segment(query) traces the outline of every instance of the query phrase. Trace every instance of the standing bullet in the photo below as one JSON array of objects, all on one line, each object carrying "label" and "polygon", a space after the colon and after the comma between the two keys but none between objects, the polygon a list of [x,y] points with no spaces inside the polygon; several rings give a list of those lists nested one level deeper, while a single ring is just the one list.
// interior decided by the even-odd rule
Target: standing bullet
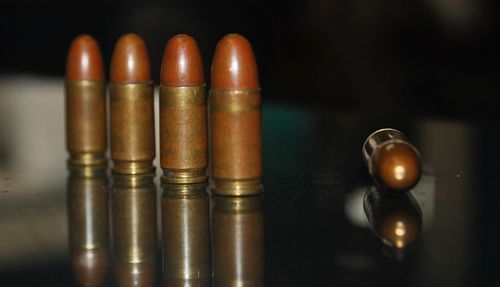
[{"label": "standing bullet", "polygon": [[110,87],[111,105],[110,110],[111,140],[111,157],[113,161],[113,172],[123,174],[140,174],[152,172],[154,168],[152,162],[155,156],[154,117],[153,90],[151,79],[149,58],[145,44],[141,38],[134,34],[127,34],[118,39],[112,56],[110,72],[111,83]]},{"label": "standing bullet", "polygon": [[238,197],[214,196],[214,202],[212,214],[213,238],[213,243],[214,287],[256,287],[263,286],[264,271],[263,260],[263,218],[261,206],[262,202],[262,195]]},{"label": "standing bullet", "polygon": [[205,171],[207,164],[207,122],[205,88],[202,58],[197,45],[194,39],[187,35],[177,35],[169,40],[164,51],[161,73],[160,98],[160,148],[161,166],[164,171],[163,181],[167,183],[194,183],[207,181]]},{"label": "standing bullet", "polygon": [[105,158],[106,144],[106,106],[103,61],[97,42],[90,35],[81,35],[74,39],[70,47],[67,60],[66,73],[66,124],[67,146],[70,156],[68,163],[74,166],[87,166],[104,165],[106,162]]},{"label": "standing bullet", "polygon": [[153,181],[153,177],[149,175],[115,175],[111,195],[113,259],[116,281],[118,286],[154,286],[156,266],[157,247],[156,202],[156,189]]},{"label": "standing bullet", "polygon": [[69,238],[69,243],[71,252],[73,271],[79,286],[93,287],[94,286],[102,286],[108,266],[108,259],[109,255],[108,248],[109,237],[108,236],[109,225],[108,208],[108,193],[106,189],[107,179],[104,167],[78,167],[70,169],[70,175],[67,186],[68,206]]},{"label": "standing bullet", "polygon": [[363,155],[370,174],[376,183],[385,188],[392,190],[408,190],[416,185],[421,175],[421,171],[422,167],[420,155],[417,149],[410,143],[405,135],[399,131],[394,129],[387,128],[378,130],[371,134],[366,140],[363,146]]},{"label": "standing bullet", "polygon": [[250,44],[243,36],[236,34],[229,34],[218,42],[212,64],[211,77],[210,105],[211,113],[211,167],[215,193],[223,195],[248,195],[262,192],[260,180],[262,173],[262,146],[260,101],[260,91],[256,61]]},{"label": "standing bullet", "polygon": [[185,286],[196,286],[200,287],[207,286],[211,286],[211,280],[212,274],[211,270],[209,218],[209,200],[205,184],[196,184],[182,185],[177,184],[173,185],[165,185],[162,200],[163,257],[164,269],[164,286],[168,287]]}]

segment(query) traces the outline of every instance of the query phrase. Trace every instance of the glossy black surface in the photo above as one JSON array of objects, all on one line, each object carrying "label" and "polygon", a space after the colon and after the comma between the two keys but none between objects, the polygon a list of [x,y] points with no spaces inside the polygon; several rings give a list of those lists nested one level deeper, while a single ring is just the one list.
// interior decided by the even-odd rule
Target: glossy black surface
[{"label": "glossy black surface", "polygon": [[[311,110],[267,102],[263,107],[264,141],[264,193],[262,205],[264,249],[263,266],[264,286],[442,286],[445,281],[447,286],[499,286],[500,280],[496,272],[500,262],[500,195],[498,188],[500,181],[500,131],[498,127],[428,118],[407,119],[353,114],[333,114],[329,111]],[[0,222],[0,286],[77,286],[71,263],[68,212],[68,173],[65,163],[62,93],[60,81],[43,81],[44,90],[38,89],[42,84],[11,82],[0,89]],[[364,196],[373,186],[361,156],[361,148],[364,140],[374,129],[391,126],[404,131],[421,152],[425,171],[418,185],[410,191],[420,213],[421,227],[415,240],[402,252],[390,252],[370,225],[363,207]],[[103,277],[104,286],[116,286],[111,256],[107,274]],[[162,189],[156,176],[156,194],[161,196]],[[161,274],[156,274],[156,286],[161,286]],[[252,224],[240,224],[250,229]],[[157,258],[161,258],[160,243]],[[106,187],[101,192],[111,192]]]}]

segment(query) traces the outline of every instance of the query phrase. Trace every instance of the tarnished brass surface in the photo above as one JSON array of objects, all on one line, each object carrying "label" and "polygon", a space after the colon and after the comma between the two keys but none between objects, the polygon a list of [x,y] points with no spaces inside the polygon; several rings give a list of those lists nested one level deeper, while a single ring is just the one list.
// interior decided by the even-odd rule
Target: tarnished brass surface
[{"label": "tarnished brass surface", "polygon": [[119,175],[114,178],[111,197],[112,201],[112,213],[113,255],[116,279],[119,286],[153,286],[154,282],[157,251],[156,206],[156,189],[153,181],[153,177],[150,173],[149,175]]},{"label": "tarnished brass surface", "polygon": [[372,230],[382,244],[392,249],[393,254],[400,255],[401,251],[413,243],[420,232],[422,224],[422,213],[420,207],[417,202],[410,193],[391,193],[375,188],[373,188],[364,195],[364,210]]},{"label": "tarnished brass surface", "polygon": [[155,154],[154,117],[153,88],[151,84],[139,83],[134,84],[110,84],[110,113],[111,145],[111,157],[113,161],[113,172],[124,174],[142,174],[151,172],[154,168],[152,164]]},{"label": "tarnished brass surface", "polygon": [[[219,190],[220,183],[227,181],[259,181],[262,174],[262,138],[260,104],[260,89],[236,90],[216,90],[212,89],[210,92],[211,126],[211,155],[212,175],[214,179],[215,187],[214,192],[219,193],[227,194],[227,191],[221,192]],[[261,192],[263,189],[254,189],[254,191]]]},{"label": "tarnished brass surface", "polygon": [[211,270],[209,218],[209,198],[206,192],[206,184],[197,184],[193,185],[163,185],[162,208],[163,252],[164,286],[210,286],[212,274]]},{"label": "tarnished brass surface", "polygon": [[109,244],[108,227],[109,217],[108,192],[106,189],[107,180],[104,168],[90,167],[83,167],[81,168],[71,168],[67,186],[69,241],[74,275],[79,285],[84,286],[101,286],[108,268],[109,254]]},{"label": "tarnished brass surface", "polygon": [[263,277],[264,273],[263,260],[263,219],[261,207],[262,195],[257,196],[239,197],[235,197],[213,196],[214,204],[212,212],[212,221],[213,249],[214,287],[220,287],[263,286]]},{"label": "tarnished brass surface", "polygon": [[163,183],[178,184],[194,184],[203,182],[207,181],[207,176],[204,169],[195,169],[197,170],[176,171],[168,170],[164,170],[164,174],[161,179]]},{"label": "tarnished brass surface", "polygon": [[205,85],[176,87],[160,85],[160,152],[161,166],[164,170],[164,175],[161,180],[167,183],[193,183],[202,182],[206,180],[205,170],[207,166],[208,159],[207,148],[207,113],[206,108]]},{"label": "tarnished brass surface", "polygon": [[104,165],[106,162],[105,156],[106,148],[106,112],[105,85],[103,81],[88,81],[67,81],[65,86],[66,90],[66,126],[67,146],[70,156],[67,162],[71,165],[80,166],[87,166]]}]

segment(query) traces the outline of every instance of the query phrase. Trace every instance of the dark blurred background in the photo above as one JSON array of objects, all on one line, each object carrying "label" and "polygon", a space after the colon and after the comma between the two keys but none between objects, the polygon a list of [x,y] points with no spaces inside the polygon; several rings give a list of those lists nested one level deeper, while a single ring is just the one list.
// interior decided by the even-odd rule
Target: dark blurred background
[{"label": "dark blurred background", "polygon": [[108,66],[115,40],[123,33],[136,32],[144,38],[149,48],[156,84],[158,79],[163,47],[170,37],[177,33],[188,33],[197,40],[203,55],[207,76],[216,42],[225,34],[236,32],[245,35],[253,45],[259,66],[263,95],[266,100],[325,107],[340,111],[370,111],[383,114],[413,114],[476,120],[496,120],[499,67],[497,54],[499,29],[498,4],[487,0],[424,0],[420,1],[378,0],[325,0],[273,2],[260,0],[250,1],[132,1],[91,0],[87,1],[45,1],[1,0],[0,8],[0,75],[29,74],[63,77],[67,49],[72,39],[80,33],[92,34],[99,42]]}]

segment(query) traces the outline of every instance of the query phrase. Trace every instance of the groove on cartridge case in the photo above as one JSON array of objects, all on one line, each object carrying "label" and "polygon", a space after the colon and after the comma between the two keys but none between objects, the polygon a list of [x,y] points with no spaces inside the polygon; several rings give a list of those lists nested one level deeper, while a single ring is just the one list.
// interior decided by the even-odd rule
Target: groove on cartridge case
[{"label": "groove on cartridge case", "polygon": [[217,190],[214,190],[214,192],[220,195],[235,196],[241,196],[254,195],[263,192],[263,186],[259,178],[252,180],[238,180],[234,181],[214,179],[214,185]]}]

